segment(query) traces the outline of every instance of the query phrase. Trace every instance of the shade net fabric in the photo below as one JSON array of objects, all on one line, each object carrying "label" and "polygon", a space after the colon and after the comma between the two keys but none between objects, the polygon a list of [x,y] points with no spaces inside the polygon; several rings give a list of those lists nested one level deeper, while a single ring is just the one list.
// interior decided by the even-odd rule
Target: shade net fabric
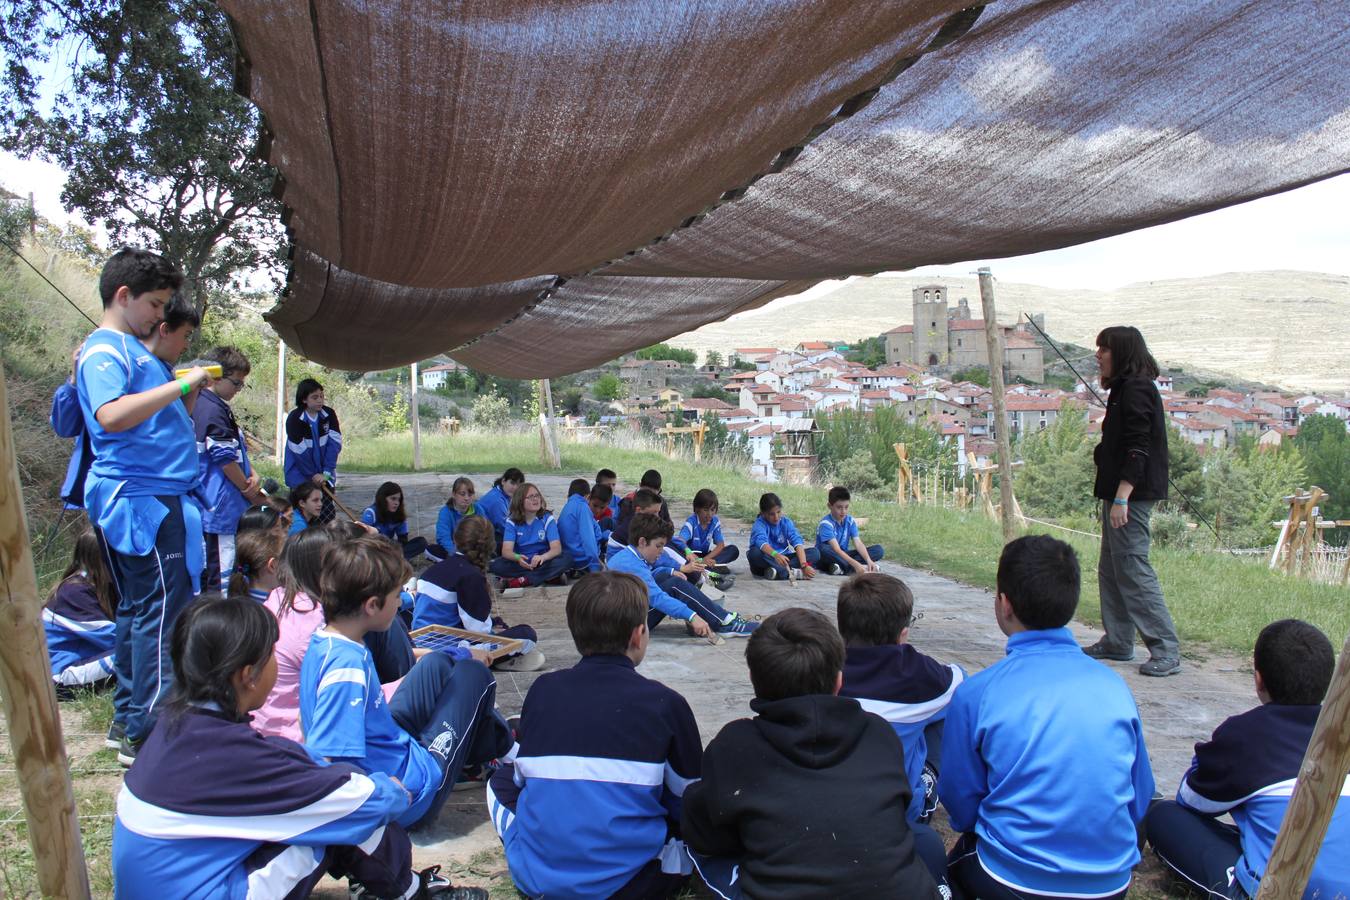
[{"label": "shade net fabric", "polygon": [[315,361],[342,368],[378,369],[446,351],[477,369],[520,378],[564,374],[803,289],[820,279],[1050,249],[1152,225],[1308,183],[1350,169],[1350,28],[1341,3],[1216,0],[1207,3],[1009,2],[980,7],[916,0],[854,4],[792,0],[529,2],[220,2],[236,26],[246,88],[264,115],[296,259],[287,293],[271,317],[284,339]]}]

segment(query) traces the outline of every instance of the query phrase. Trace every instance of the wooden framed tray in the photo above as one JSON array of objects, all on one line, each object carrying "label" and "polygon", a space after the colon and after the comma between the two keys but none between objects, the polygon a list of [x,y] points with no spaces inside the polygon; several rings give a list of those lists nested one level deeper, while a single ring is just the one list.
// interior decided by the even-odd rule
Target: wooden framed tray
[{"label": "wooden framed tray", "polygon": [[497,635],[484,634],[437,624],[432,624],[410,631],[410,637],[415,647],[443,651],[456,646],[486,652],[492,664],[505,657],[522,652],[525,648],[525,641]]}]

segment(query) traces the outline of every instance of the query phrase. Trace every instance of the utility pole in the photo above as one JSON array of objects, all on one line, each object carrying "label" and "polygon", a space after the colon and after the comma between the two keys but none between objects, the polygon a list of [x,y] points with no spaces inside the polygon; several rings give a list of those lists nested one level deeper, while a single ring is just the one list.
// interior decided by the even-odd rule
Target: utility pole
[{"label": "utility pole", "polygon": [[1017,536],[1014,514],[1011,447],[1006,410],[1002,344],[996,319],[993,277],[988,266],[978,269],[978,276],[984,321],[998,453],[998,466],[1000,486],[1000,515],[1005,543],[1009,542]]}]

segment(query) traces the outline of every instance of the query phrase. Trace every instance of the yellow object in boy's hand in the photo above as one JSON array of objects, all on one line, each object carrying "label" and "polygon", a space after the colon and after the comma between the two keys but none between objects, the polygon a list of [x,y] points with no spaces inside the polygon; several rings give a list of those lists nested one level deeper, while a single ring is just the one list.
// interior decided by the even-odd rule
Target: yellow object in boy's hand
[{"label": "yellow object in boy's hand", "polygon": [[[213,379],[220,380],[223,376],[223,367],[219,364],[210,364],[201,366],[208,374]],[[192,371],[192,367],[175,369],[175,377],[180,378],[185,377]]]}]

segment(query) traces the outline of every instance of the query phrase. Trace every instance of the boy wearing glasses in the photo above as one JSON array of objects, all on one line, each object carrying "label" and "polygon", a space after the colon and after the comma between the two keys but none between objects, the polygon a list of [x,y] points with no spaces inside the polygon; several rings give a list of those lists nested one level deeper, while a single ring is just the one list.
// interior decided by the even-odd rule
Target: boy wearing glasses
[{"label": "boy wearing glasses", "polygon": [[202,491],[207,507],[202,517],[206,543],[206,563],[203,592],[218,592],[234,566],[234,543],[240,517],[250,506],[266,503],[266,497],[259,491],[260,479],[250,465],[243,435],[229,403],[243,388],[251,367],[247,358],[236,347],[220,346],[206,353],[206,360],[222,365],[223,376],[203,391],[192,413],[196,437]]}]

